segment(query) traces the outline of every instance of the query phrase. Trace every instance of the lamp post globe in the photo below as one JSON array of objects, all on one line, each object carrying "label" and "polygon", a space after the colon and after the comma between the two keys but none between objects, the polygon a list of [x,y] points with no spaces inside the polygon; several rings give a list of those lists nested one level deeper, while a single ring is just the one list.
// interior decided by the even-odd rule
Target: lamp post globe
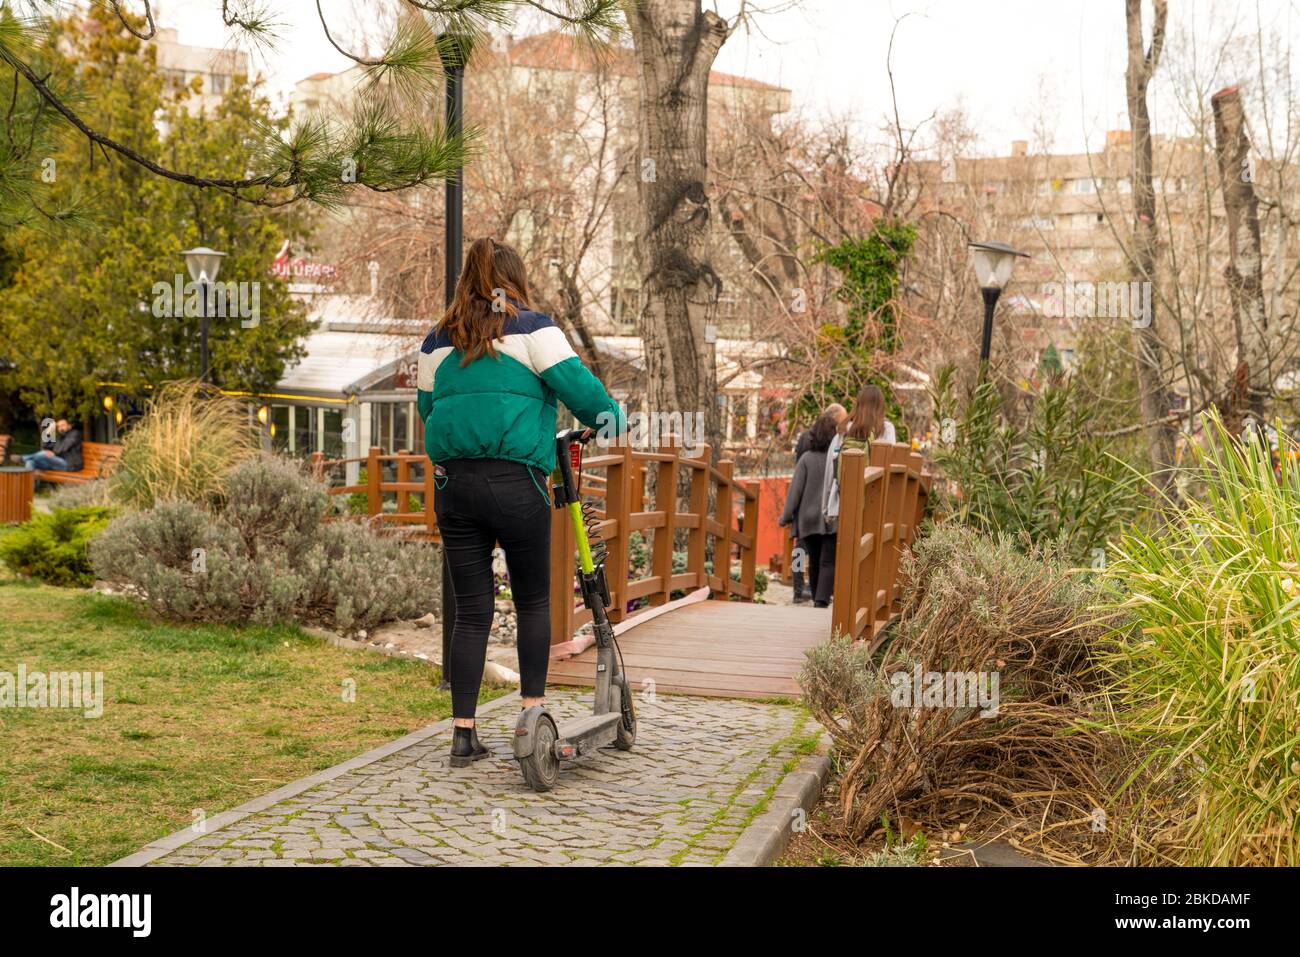
[{"label": "lamp post globe", "polygon": [[972,252],[972,262],[981,291],[985,309],[980,351],[981,377],[990,356],[993,318],[995,305],[1003,289],[1009,282],[1016,258],[1028,258],[1028,254],[1018,250],[1002,241],[972,242],[968,244]]},{"label": "lamp post globe", "polygon": [[216,280],[224,253],[207,247],[197,247],[183,252],[188,272],[192,280],[199,284],[201,303],[200,332],[200,381],[207,382],[209,374],[208,323],[208,285]]}]

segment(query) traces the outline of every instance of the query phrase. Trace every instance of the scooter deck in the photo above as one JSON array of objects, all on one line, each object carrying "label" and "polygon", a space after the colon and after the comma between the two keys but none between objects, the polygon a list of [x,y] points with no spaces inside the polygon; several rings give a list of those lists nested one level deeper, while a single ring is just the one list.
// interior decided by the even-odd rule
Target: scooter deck
[{"label": "scooter deck", "polygon": [[559,740],[556,746],[558,751],[566,744],[572,745],[578,754],[585,753],[613,742],[617,734],[617,727],[622,717],[621,712],[613,711],[598,715],[590,715],[579,718],[567,723],[559,729]]}]

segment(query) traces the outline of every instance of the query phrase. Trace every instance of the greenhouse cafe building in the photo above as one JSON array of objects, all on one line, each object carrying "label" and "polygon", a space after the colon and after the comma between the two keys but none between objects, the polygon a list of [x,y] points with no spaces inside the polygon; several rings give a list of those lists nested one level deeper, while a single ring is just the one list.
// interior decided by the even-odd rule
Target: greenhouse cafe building
[{"label": "greenhouse cafe building", "polygon": [[[424,451],[423,427],[416,410],[416,379],[418,344],[426,329],[415,329],[409,322],[369,317],[366,297],[316,296],[312,304],[316,326],[304,343],[305,353],[301,361],[287,369],[274,391],[261,397],[257,416],[264,426],[264,441],[273,449],[305,457],[320,451],[328,459],[360,457],[373,445],[387,451]],[[349,466],[348,482],[355,482],[356,464]]]}]

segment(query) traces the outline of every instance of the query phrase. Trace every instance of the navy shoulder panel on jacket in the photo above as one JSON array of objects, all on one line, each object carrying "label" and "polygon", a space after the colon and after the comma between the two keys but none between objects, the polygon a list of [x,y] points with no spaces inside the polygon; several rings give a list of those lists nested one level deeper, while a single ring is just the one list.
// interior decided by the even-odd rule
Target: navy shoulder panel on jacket
[{"label": "navy shoulder panel on jacket", "polygon": [[440,322],[430,330],[422,344],[420,351],[425,354],[432,354],[437,348],[451,347],[452,345],[450,338],[443,329]]},{"label": "navy shoulder panel on jacket", "polygon": [[503,331],[504,335],[523,334],[528,334],[544,328],[551,327],[555,325],[552,319],[544,313],[530,310],[520,310],[515,316],[507,318]]},{"label": "navy shoulder panel on jacket", "polygon": [[[502,335],[526,335],[542,329],[555,326],[554,321],[544,313],[531,310],[521,310],[514,316],[508,316],[504,325]],[[423,342],[420,351],[425,354],[430,354],[440,348],[450,348],[454,345],[440,322],[430,330]]]}]

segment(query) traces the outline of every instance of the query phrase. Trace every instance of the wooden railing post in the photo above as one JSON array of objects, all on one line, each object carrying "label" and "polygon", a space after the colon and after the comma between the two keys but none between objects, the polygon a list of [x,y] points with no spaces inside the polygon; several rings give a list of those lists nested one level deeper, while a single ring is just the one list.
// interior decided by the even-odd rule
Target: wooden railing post
[{"label": "wooden railing post", "polygon": [[672,562],[676,523],[677,501],[677,480],[679,448],[677,435],[663,435],[658,452],[671,455],[671,459],[659,463],[656,480],[655,497],[655,510],[663,513],[663,524],[656,529],[652,555],[652,574],[660,579],[661,589],[647,597],[651,606],[664,604],[671,599]]},{"label": "wooden railing post", "polygon": [[639,512],[645,511],[645,466],[633,458],[631,482],[630,511]]},{"label": "wooden railing post", "polygon": [[[404,457],[410,454],[407,450],[403,449],[397,452],[395,481],[400,485],[410,482],[410,473],[409,460]],[[409,512],[409,492],[399,488],[396,494],[396,513],[403,514]]]},{"label": "wooden railing post", "polygon": [[367,464],[367,511],[370,516],[375,516],[382,513],[381,470],[381,451],[379,447],[371,446],[368,453]]},{"label": "wooden railing post", "polygon": [[325,457],[323,452],[315,451],[310,455],[311,469],[311,474],[313,478],[319,481],[325,479],[324,470],[324,465]]},{"label": "wooden railing post", "polygon": [[864,537],[871,535],[872,547],[869,553],[862,557],[857,586],[860,604],[866,605],[870,610],[860,634],[868,641],[873,641],[878,632],[876,615],[880,585],[880,574],[885,515],[884,510],[887,486],[887,473],[883,470],[872,472],[876,457],[872,455],[867,475],[876,475],[875,479],[867,484],[864,491],[862,533]]},{"label": "wooden railing post", "polygon": [[857,620],[862,597],[859,593],[859,558],[862,535],[864,480],[866,457],[862,450],[850,448],[842,452],[840,459],[840,514],[837,532],[835,577],[832,607],[832,637],[838,636],[851,640],[858,637]]},{"label": "wooden railing post", "polygon": [[889,445],[889,468],[891,479],[886,507],[894,528],[891,546],[886,552],[885,611],[887,617],[895,607],[899,565],[911,516],[905,509],[908,482],[907,463],[911,452],[910,447],[899,444]]},{"label": "wooden railing post", "polygon": [[617,623],[625,617],[627,602],[626,595],[629,563],[630,511],[629,503],[631,472],[633,467],[632,446],[625,442],[610,450],[610,454],[617,455],[619,459],[606,468],[605,517],[616,523],[617,530],[611,541],[609,532],[606,533],[608,556],[606,560],[606,575],[611,597],[611,607],[608,611],[610,619]]},{"label": "wooden railing post", "polygon": [[924,459],[920,453],[913,451],[908,455],[909,475],[909,491],[905,513],[908,526],[907,544],[910,546],[917,538],[921,518],[920,505],[922,494],[923,472]]},{"label": "wooden railing post", "polygon": [[723,596],[729,596],[731,589],[731,580],[730,576],[733,508],[733,497],[732,493],[734,462],[728,459],[719,461],[717,468],[722,478],[718,484],[716,499],[716,519],[721,527],[721,535],[714,548],[714,575],[720,579],[720,590]]},{"label": "wooden railing post", "polygon": [[878,502],[876,509],[878,516],[875,522],[875,547],[871,557],[870,578],[870,618],[873,638],[879,611],[883,608],[887,617],[890,598],[887,593],[889,552],[892,548],[892,538],[895,533],[895,527],[889,505],[894,480],[889,465],[892,446],[881,443],[871,445],[870,465],[882,469],[877,492]]},{"label": "wooden railing post", "polygon": [[755,583],[758,540],[758,520],[760,485],[756,482],[751,481],[743,484],[747,492],[743,508],[744,532],[748,539],[748,545],[742,545],[740,582],[749,588],[749,595],[746,600],[752,601],[756,593]]},{"label": "wooden railing post", "polygon": [[690,490],[690,511],[697,516],[697,524],[688,532],[687,559],[687,571],[697,576],[695,587],[707,585],[708,577],[705,566],[710,479],[711,447],[704,443],[695,459],[701,467],[692,467]]}]

